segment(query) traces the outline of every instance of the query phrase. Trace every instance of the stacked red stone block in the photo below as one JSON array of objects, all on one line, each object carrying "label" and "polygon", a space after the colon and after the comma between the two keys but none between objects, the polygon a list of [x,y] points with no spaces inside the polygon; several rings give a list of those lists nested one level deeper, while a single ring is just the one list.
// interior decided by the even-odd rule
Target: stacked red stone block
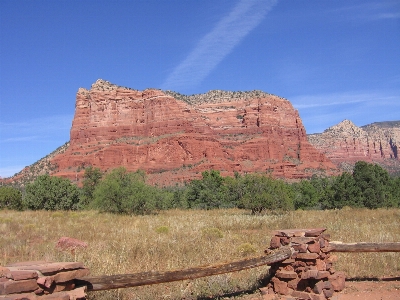
[{"label": "stacked red stone block", "polygon": [[76,287],[74,282],[76,278],[88,275],[90,270],[85,268],[82,263],[76,262],[55,262],[37,261],[35,262],[24,262],[7,265],[6,267],[0,267],[0,300],[19,300],[17,299],[32,300],[34,299],[39,300],[65,300],[86,299],[85,287]]},{"label": "stacked red stone block", "polygon": [[283,261],[272,264],[270,270],[272,277],[270,282],[263,291],[266,294],[264,298],[268,299],[268,294],[272,300],[277,294],[284,298],[290,299],[323,300],[332,298],[334,292],[338,292],[344,289],[345,285],[345,276],[344,272],[338,272],[334,269],[333,264],[337,259],[336,255],[330,254],[329,242],[330,238],[329,234],[324,233],[325,228],[317,228],[313,229],[304,229],[282,230],[274,231],[269,247],[266,252],[283,246],[287,246],[293,248],[293,253],[291,257]]}]

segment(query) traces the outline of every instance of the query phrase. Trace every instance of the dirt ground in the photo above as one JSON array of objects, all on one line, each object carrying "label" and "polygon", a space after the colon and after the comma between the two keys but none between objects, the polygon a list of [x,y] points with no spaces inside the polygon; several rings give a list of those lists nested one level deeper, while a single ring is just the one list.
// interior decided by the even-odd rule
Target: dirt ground
[{"label": "dirt ground", "polygon": [[[346,286],[344,290],[339,293],[335,293],[331,299],[338,300],[400,300],[400,277],[393,277],[391,278],[375,279],[367,281],[350,280],[346,280]],[[239,299],[248,300],[261,300],[266,299],[260,294],[256,295],[247,295]],[[294,298],[287,298],[283,297],[284,300]]]},{"label": "dirt ground", "polygon": [[381,280],[375,281],[346,281],[346,288],[341,292],[337,294],[337,299],[340,300],[391,300],[400,300],[400,276],[395,278],[385,278]]}]

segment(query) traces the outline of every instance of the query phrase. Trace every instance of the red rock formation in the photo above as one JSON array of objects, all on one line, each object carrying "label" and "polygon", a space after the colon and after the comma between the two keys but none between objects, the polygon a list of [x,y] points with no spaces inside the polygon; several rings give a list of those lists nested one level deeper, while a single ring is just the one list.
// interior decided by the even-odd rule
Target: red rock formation
[{"label": "red rock formation", "polygon": [[141,91],[120,87],[103,80],[97,80],[89,90],[80,88],[77,94],[75,115],[71,130],[70,145],[64,153],[58,154],[50,161],[59,168],[52,174],[77,179],[82,175],[82,167],[91,165],[105,170],[123,166],[130,170],[144,169],[149,175],[151,181],[166,184],[200,177],[203,170],[216,169],[225,175],[232,175],[233,171],[244,172],[272,172],[276,177],[301,178],[309,176],[316,172],[333,173],[336,167],[307,141],[306,133],[299,115],[288,100],[258,91],[248,92],[234,92],[212,91],[203,95],[186,96],[171,92],[152,89]]},{"label": "red rock formation", "polygon": [[327,129],[322,133],[309,135],[308,138],[311,144],[332,160],[338,166],[347,170],[357,161],[366,161],[372,163],[378,163],[390,169],[399,165],[399,160],[397,146],[400,140],[400,122],[390,122],[376,123],[361,127],[358,127],[349,120],[345,120],[340,123]]}]

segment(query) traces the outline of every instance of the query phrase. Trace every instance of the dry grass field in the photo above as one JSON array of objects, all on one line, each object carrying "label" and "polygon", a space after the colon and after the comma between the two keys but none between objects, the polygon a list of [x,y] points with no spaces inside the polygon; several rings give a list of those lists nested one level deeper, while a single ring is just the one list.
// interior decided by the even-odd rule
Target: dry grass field
[{"label": "dry grass field", "polygon": [[[92,275],[131,273],[155,270],[159,271],[183,268],[239,259],[245,257],[262,254],[269,244],[271,230],[293,228],[326,227],[333,240],[348,242],[387,242],[400,241],[400,209],[380,209],[376,210],[348,209],[329,211],[297,211],[280,214],[269,214],[253,216],[249,212],[235,209],[206,211],[202,210],[177,210],[163,211],[156,215],[140,216],[124,216],[99,213],[95,211],[67,212],[27,211],[23,212],[9,211],[0,211],[0,265],[21,261],[43,260],[58,261],[81,261],[90,268]],[[142,287],[90,293],[90,299],[213,299],[255,290],[268,273],[268,266],[250,270],[200,279]],[[336,269],[345,271],[349,277],[376,278],[387,276],[400,276],[400,253],[338,253],[339,260],[336,264]],[[68,236],[88,242],[88,248],[74,252],[59,252],[54,246],[61,236]]]}]

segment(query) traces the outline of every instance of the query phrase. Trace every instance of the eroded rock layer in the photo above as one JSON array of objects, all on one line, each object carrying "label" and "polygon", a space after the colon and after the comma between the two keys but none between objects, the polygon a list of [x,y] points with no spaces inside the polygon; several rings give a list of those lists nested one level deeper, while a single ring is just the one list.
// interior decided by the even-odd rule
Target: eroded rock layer
[{"label": "eroded rock layer", "polygon": [[399,167],[399,160],[398,147],[400,140],[400,121],[375,123],[358,128],[355,124],[348,120],[345,120],[340,123],[327,129],[322,133],[308,135],[309,142],[313,145],[329,158],[339,167],[345,170],[350,170],[356,161],[366,161],[372,163],[378,163],[390,170],[396,171]]},{"label": "eroded rock layer", "polygon": [[142,169],[148,173],[152,182],[165,184],[199,178],[203,170],[216,169],[225,175],[232,175],[234,171],[241,172],[271,172],[274,176],[289,178],[301,178],[309,176],[316,172],[332,173],[336,171],[333,163],[309,144],[300,116],[288,100],[259,91],[247,92],[235,92],[213,91],[201,95],[185,96],[173,92],[150,89],[142,91],[121,87],[99,79],[92,86],[90,90],[80,88],[77,94],[75,116],[72,124],[69,149],[51,159],[58,169],[52,174],[77,179],[82,176],[83,167],[91,165],[105,170],[123,166],[130,170]]}]

